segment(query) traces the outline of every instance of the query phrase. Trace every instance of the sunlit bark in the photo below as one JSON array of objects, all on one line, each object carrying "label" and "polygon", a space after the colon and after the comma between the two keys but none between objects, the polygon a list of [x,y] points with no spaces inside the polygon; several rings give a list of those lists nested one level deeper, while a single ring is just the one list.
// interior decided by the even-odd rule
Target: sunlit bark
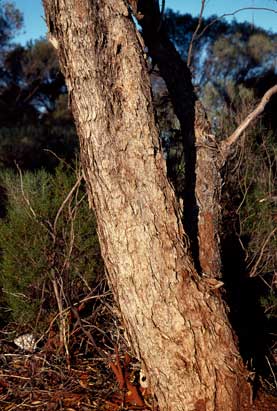
[{"label": "sunlit bark", "polygon": [[159,403],[160,410],[185,411],[244,410],[250,398],[244,370],[220,294],[210,279],[198,275],[188,251],[189,246],[181,221],[181,213],[172,188],[167,180],[165,163],[160,147],[152,102],[149,78],[142,44],[125,2],[121,0],[44,0],[47,21],[50,32],[57,42],[60,61],[67,83],[72,108],[80,139],[82,161],[90,199],[97,218],[100,243],[110,282],[136,355],[140,358]]}]

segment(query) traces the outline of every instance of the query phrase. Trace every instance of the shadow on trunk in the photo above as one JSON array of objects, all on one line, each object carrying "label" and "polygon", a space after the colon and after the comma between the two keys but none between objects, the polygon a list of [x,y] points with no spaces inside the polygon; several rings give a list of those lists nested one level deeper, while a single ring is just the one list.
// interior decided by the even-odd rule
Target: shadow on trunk
[{"label": "shadow on trunk", "polygon": [[192,83],[191,72],[169,39],[167,34],[161,23],[161,18],[159,7],[157,7],[157,2],[138,1],[138,9],[145,18],[138,21],[141,26],[143,38],[149,54],[151,58],[152,69],[157,65],[159,73],[165,82],[175,113],[180,123],[184,156],[185,170],[184,190],[181,194],[175,186],[176,195],[183,199],[183,222],[185,230],[190,240],[191,251],[196,268],[200,272],[198,241],[197,237],[198,233],[197,225],[198,217],[198,209],[195,195],[196,179],[196,151],[194,127],[195,125],[195,103],[197,99]]}]

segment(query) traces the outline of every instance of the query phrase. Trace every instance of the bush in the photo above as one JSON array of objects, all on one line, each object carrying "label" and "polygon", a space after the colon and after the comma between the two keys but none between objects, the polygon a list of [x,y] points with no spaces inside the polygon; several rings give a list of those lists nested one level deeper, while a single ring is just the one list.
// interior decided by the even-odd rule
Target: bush
[{"label": "bush", "polygon": [[49,150],[54,152],[61,156],[69,162],[74,158],[79,149],[75,129],[71,123],[63,124],[53,123],[49,120],[48,124],[22,124],[18,126],[0,127],[0,167],[10,168],[14,168],[15,162],[19,164],[22,169],[35,170],[43,167],[48,170],[53,171],[59,162],[56,157],[49,153]]},{"label": "bush", "polygon": [[2,255],[0,265],[0,281],[6,303],[10,308],[12,319],[19,323],[35,325],[38,321],[38,317],[47,317],[51,311],[56,311],[56,299],[53,292],[54,279],[60,286],[60,297],[65,304],[76,301],[87,293],[90,286],[98,275],[102,273],[102,267],[94,215],[89,209],[81,177],[76,184],[76,173],[67,166],[60,165],[53,175],[43,170],[16,175],[15,173],[6,171],[0,174],[2,185],[6,191],[7,201],[6,215],[0,222],[0,244]]}]

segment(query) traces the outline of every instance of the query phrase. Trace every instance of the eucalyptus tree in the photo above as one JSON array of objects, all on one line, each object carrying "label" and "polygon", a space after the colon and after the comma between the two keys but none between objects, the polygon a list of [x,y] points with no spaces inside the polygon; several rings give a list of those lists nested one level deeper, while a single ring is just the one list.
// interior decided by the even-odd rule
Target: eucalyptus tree
[{"label": "eucalyptus tree", "polygon": [[[157,0],[126,1],[122,0],[43,0],[50,40],[57,50],[69,93],[69,98],[80,140],[82,162],[91,206],[95,211],[102,254],[112,289],[122,315],[122,319],[136,355],[140,359],[152,390],[156,395],[161,410],[207,410],[237,410],[250,409],[251,390],[247,380],[247,372],[240,357],[234,333],[229,323],[227,310],[221,294],[222,283],[218,233],[220,218],[219,204],[221,181],[219,171],[227,157],[229,150],[252,119],[262,111],[268,99],[276,90],[277,86],[268,93],[257,108],[235,132],[219,145],[206,118],[205,112],[193,89],[190,71],[163,30],[161,9]],[[183,210],[166,175],[166,168],[156,124],[146,55],[147,51],[158,66],[171,96],[174,109],[179,120],[186,149],[186,179]],[[142,25],[142,34],[138,31],[134,18]]]}]

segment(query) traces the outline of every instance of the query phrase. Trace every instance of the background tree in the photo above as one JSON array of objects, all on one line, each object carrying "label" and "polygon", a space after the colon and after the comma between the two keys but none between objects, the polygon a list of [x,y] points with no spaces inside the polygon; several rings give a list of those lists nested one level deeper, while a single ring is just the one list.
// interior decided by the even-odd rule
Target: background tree
[{"label": "background tree", "polygon": [[75,130],[70,113],[67,109],[67,100],[62,97],[67,93],[63,77],[60,71],[56,55],[51,45],[45,40],[39,40],[33,43],[31,42],[25,47],[13,44],[12,41],[17,31],[21,29],[23,22],[23,17],[11,2],[1,1],[0,6],[0,75],[0,163],[2,167],[14,167],[15,160],[21,167],[34,169],[43,166],[48,168],[55,167],[57,163],[54,156],[48,154],[44,149],[52,150],[68,159],[74,158],[77,147],[77,142]]},{"label": "background tree", "polygon": [[0,123],[0,163],[6,167],[13,167],[15,160],[21,167],[32,169],[44,166],[49,169],[56,166],[57,162],[54,156],[49,154],[45,149],[51,150],[69,160],[74,157],[77,147],[76,133],[70,113],[67,108],[67,101],[64,97],[67,92],[62,74],[59,69],[56,55],[51,45],[45,40],[39,40],[34,43],[30,43],[25,47],[19,46],[12,49],[6,54],[2,67],[5,74],[0,89],[0,104],[1,108]]},{"label": "background tree", "polygon": [[[276,154],[274,148],[276,144],[276,126],[275,117],[277,97],[273,95],[263,115],[252,130],[246,132],[237,145],[223,172],[224,177],[223,196],[221,203],[223,214],[223,222],[220,236],[222,245],[223,271],[231,312],[232,323],[239,337],[241,351],[245,359],[258,373],[271,372],[268,366],[266,356],[272,359],[274,365],[274,342],[271,337],[276,327],[275,322],[276,315],[275,278],[276,254],[274,250],[276,242],[276,233],[274,229],[275,204],[273,188],[276,184]],[[195,38],[191,62],[194,76],[193,80],[204,104],[218,140],[222,140],[231,133],[235,125],[239,125],[266,91],[275,84],[277,80],[274,62],[277,44],[276,34],[268,32],[247,23],[228,23],[213,16],[203,20],[198,33]],[[183,16],[170,11],[165,14],[165,28],[185,61],[188,57],[187,53],[194,30],[198,22],[188,15]],[[159,98],[162,103],[162,121],[165,128],[168,175],[179,183],[180,173],[176,179],[176,164],[180,164],[179,158],[184,149],[179,127],[173,126],[177,119],[173,117],[169,125],[164,125],[164,112],[170,112],[166,107],[169,96],[163,89]]]},{"label": "background tree", "polygon": [[6,1],[1,0],[0,5],[0,43],[1,51],[6,50],[9,46],[10,42],[14,37],[18,30],[22,28],[23,21],[23,17],[20,11],[16,8],[12,2]]}]

